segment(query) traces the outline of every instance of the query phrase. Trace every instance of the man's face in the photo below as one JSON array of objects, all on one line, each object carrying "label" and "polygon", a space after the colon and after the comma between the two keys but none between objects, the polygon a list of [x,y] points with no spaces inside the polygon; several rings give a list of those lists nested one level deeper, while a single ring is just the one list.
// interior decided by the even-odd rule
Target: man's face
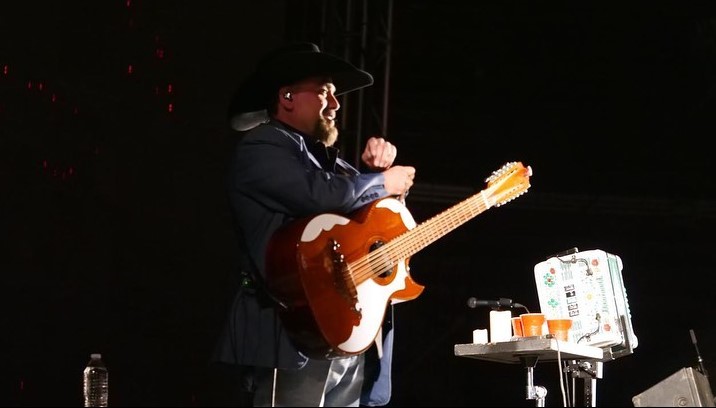
[{"label": "man's face", "polygon": [[338,130],[335,125],[336,113],[340,106],[335,94],[336,88],[330,80],[323,78],[311,78],[299,82],[288,87],[288,91],[291,92],[293,111],[291,117],[292,123],[289,124],[321,141],[328,146],[332,146],[336,142],[338,135]]}]

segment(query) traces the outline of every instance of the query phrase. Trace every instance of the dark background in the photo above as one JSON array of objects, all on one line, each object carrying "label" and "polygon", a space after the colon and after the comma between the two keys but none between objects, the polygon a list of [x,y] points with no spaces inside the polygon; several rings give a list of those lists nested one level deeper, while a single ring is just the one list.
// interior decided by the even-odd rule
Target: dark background
[{"label": "dark background", "polygon": [[[716,129],[716,13],[697,2],[609,6],[600,3],[464,2],[420,0],[393,3],[389,85],[384,72],[374,72],[376,83],[389,89],[386,137],[399,147],[399,164],[414,164],[419,172],[407,204],[419,223],[484,188],[484,178],[507,161],[521,161],[534,169],[529,192],[504,206],[486,212],[410,258],[412,277],[427,287],[420,298],[397,306],[392,405],[529,406],[535,403],[525,399],[525,370],[520,366],[455,357],[453,345],[470,342],[472,329],[488,326],[488,309],[468,309],[465,300],[509,298],[538,310],[533,265],[566,248],[599,249],[620,256],[638,346],[632,354],[606,362],[596,388],[599,406],[629,406],[632,397],[698,359],[688,331],[693,328],[707,370],[716,371],[713,282],[715,209],[710,140]],[[196,2],[185,1],[3,2],[0,14],[0,265],[3,282],[0,347],[0,405],[81,406],[81,372],[91,353],[101,352],[110,370],[111,406],[214,405],[223,397],[207,361],[234,290],[235,249],[223,184],[228,155],[236,137],[225,121],[225,110],[233,90],[263,52],[287,39],[332,44],[319,24],[326,5],[320,1]],[[534,383],[548,387],[547,406],[561,406],[556,363],[537,364]],[[361,134],[342,133],[345,153],[373,129]],[[372,1],[371,8],[391,3]]]}]

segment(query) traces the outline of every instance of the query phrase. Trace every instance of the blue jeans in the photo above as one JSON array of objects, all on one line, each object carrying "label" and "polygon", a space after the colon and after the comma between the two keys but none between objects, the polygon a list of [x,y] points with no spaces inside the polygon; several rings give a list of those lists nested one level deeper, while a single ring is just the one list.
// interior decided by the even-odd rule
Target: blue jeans
[{"label": "blue jeans", "polygon": [[304,367],[298,370],[275,370],[271,368],[256,368],[256,390],[254,396],[254,406],[271,407],[303,406],[326,407],[358,407],[360,398],[363,379],[363,370],[364,354],[330,360],[309,360]]}]

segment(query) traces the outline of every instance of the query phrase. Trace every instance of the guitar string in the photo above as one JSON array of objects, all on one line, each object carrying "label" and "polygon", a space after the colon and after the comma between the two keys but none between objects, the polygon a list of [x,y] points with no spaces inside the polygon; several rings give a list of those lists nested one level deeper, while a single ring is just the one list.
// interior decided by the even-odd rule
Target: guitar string
[{"label": "guitar string", "polygon": [[[464,201],[456,205],[443,214],[439,214],[417,226],[412,230],[406,231],[384,245],[349,264],[343,273],[343,278],[352,280],[355,286],[394,267],[397,261],[391,259],[400,260],[407,258],[408,254],[417,252],[447,233],[490,208],[489,202],[486,195],[488,191],[497,189],[514,175],[514,170],[508,173],[504,171],[507,166],[505,166],[496,179],[492,185]],[[405,244],[409,232],[417,234],[419,238],[417,245]],[[438,230],[444,234],[425,236],[427,232]],[[514,195],[509,201],[524,193],[525,190]],[[478,202],[478,198],[482,199],[482,204]],[[448,223],[452,220],[457,222]],[[510,166],[516,164],[511,162]]]},{"label": "guitar string", "polygon": [[[488,209],[488,202],[484,196],[486,189],[450,209],[446,213],[435,216],[411,230],[406,231],[384,245],[349,264],[344,273],[344,279],[353,279],[355,286],[394,267],[397,261],[406,258],[408,254],[417,252],[436,240],[444,234],[428,234],[432,232],[447,233]],[[409,234],[416,234],[416,239],[407,240]]]}]

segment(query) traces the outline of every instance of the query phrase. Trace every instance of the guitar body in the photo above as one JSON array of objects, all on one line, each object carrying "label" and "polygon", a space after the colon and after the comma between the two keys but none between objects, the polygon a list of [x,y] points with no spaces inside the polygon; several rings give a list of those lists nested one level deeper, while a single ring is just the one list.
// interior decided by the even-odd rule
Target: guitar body
[{"label": "guitar body", "polygon": [[283,322],[297,348],[309,357],[327,359],[358,354],[364,351],[373,343],[381,328],[388,304],[415,299],[425,288],[413,281],[408,272],[408,258],[399,260],[381,270],[358,274],[349,267],[352,263],[360,264],[373,251],[394,238],[415,227],[415,222],[405,206],[395,198],[386,198],[369,204],[347,217],[331,214],[323,214],[290,224],[277,231],[269,243],[266,262],[267,284],[274,295],[289,307],[278,309]]},{"label": "guitar body", "polygon": [[527,191],[532,170],[518,161],[506,164],[486,179],[488,185],[485,189],[426,221],[418,225],[402,202],[394,198],[387,198],[376,201],[345,217],[334,214],[323,214],[310,218],[297,220],[279,229],[268,243],[266,265],[266,282],[271,293],[287,307],[279,309],[280,316],[295,346],[308,357],[328,359],[358,354],[364,351],[372,344],[380,331],[388,304],[415,299],[422,293],[424,287],[414,282],[409,274],[408,261],[410,257],[433,242],[489,208],[502,205]]}]

